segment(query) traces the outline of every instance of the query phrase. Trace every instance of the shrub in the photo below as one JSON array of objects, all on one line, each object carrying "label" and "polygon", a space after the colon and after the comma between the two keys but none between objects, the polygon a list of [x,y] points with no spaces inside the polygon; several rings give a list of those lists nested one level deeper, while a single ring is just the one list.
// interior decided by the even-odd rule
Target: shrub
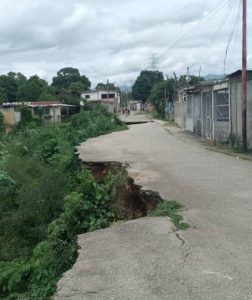
[{"label": "shrub", "polygon": [[25,123],[17,127],[8,135],[3,137],[0,146],[1,163],[0,180],[0,208],[4,208],[3,213],[0,217],[0,277],[0,298],[5,297],[12,299],[45,299],[54,292],[58,279],[75,261],[77,254],[76,234],[106,227],[113,219],[114,211],[113,199],[115,192],[113,185],[117,183],[116,176],[101,184],[97,183],[89,171],[83,169],[75,155],[74,146],[88,138],[124,128],[119,120],[107,112],[102,110],[96,111],[86,111],[74,116],[69,123],[53,126],[49,125],[40,127],[31,121],[28,114]]},{"label": "shrub", "polygon": [[177,213],[177,211],[183,206],[175,201],[170,201],[164,200],[158,205],[156,209],[149,212],[148,215],[156,217],[159,216],[161,217],[166,216],[170,217],[172,221],[178,229],[184,230],[182,229],[186,229],[190,226],[187,224],[182,222],[183,218],[182,216]]},{"label": "shrub", "polygon": [[0,133],[4,131],[5,126],[4,125],[4,117],[2,113],[0,111]]}]

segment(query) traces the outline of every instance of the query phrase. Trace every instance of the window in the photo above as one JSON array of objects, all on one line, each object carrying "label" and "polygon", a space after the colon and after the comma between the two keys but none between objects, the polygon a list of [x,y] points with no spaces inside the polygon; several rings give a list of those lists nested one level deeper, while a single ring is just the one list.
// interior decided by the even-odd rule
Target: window
[{"label": "window", "polygon": [[85,99],[90,99],[90,95],[85,95]]},{"label": "window", "polygon": [[110,93],[112,94],[109,94],[109,98],[115,98],[115,94],[114,93]]},{"label": "window", "polygon": [[34,107],[34,115],[37,116],[41,117],[42,113],[42,111],[41,107]]},{"label": "window", "polygon": [[44,115],[49,115],[50,113],[50,107],[44,107]]},{"label": "window", "polygon": [[[109,96],[109,99],[111,99],[115,98],[115,94],[114,93],[110,93],[108,96]],[[101,98],[103,99],[107,99],[107,95],[108,94],[101,94]]]},{"label": "window", "polygon": [[216,120],[220,122],[229,122],[229,97],[228,90],[226,89],[224,90],[220,90],[215,92],[216,108]]}]

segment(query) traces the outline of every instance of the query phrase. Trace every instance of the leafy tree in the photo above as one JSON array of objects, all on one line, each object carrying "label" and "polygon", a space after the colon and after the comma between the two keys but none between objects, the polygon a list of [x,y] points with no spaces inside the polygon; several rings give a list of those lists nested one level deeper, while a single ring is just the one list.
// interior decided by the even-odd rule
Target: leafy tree
[{"label": "leafy tree", "polygon": [[19,101],[28,101],[26,102],[33,101],[38,101],[43,91],[48,87],[48,83],[44,80],[40,78],[36,75],[32,76],[31,76],[27,82],[19,86],[17,93],[17,97]]},{"label": "leafy tree", "polygon": [[6,101],[11,102],[13,102],[17,100],[17,91],[19,87],[25,83],[27,79],[26,78],[22,73],[9,72],[7,75],[1,75],[0,78],[0,102]]},{"label": "leafy tree", "polygon": [[5,92],[4,88],[0,87],[0,105],[5,102],[7,101],[7,96]]},{"label": "leafy tree", "polygon": [[12,72],[10,72],[7,74],[9,78],[15,79],[16,83],[17,83],[17,87],[19,87],[19,86],[24,84],[24,82],[25,84],[27,80],[26,76],[19,72],[18,73]]},{"label": "leafy tree", "polygon": [[46,88],[44,88],[41,93],[38,99],[38,101],[52,101],[57,99],[56,95],[52,93],[50,93],[50,91]]},{"label": "leafy tree", "polygon": [[60,101],[66,104],[76,105],[80,105],[80,96],[73,93],[68,89],[62,89],[58,95],[57,95]]},{"label": "leafy tree", "polygon": [[180,87],[189,86],[187,85],[192,86],[197,84],[201,81],[202,81],[206,80],[202,77],[199,77],[194,75],[190,75],[190,79],[188,82],[188,76],[186,75],[181,75],[178,81],[178,86]]},{"label": "leafy tree", "polygon": [[4,129],[4,117],[2,113],[0,111],[0,134]]},{"label": "leafy tree", "polygon": [[163,73],[159,71],[154,71],[144,70],[146,71],[142,71],[136,80],[132,88],[132,95],[134,99],[138,100],[147,101],[147,100],[151,93],[151,91],[153,87],[156,83],[164,80],[163,75]]},{"label": "leafy tree", "polygon": [[96,89],[107,90],[107,89],[111,90],[115,90],[118,88],[113,84],[115,83],[98,83],[96,87]]},{"label": "leafy tree", "polygon": [[52,86],[54,87],[59,91],[64,88],[67,89],[69,88],[71,83],[81,82],[83,84],[84,90],[88,90],[90,88],[91,84],[88,78],[84,75],[80,75],[80,73],[78,69],[70,67],[69,67],[61,69],[57,72],[57,76],[53,77],[52,81]]},{"label": "leafy tree", "polygon": [[171,78],[167,78],[166,80],[156,83],[153,87],[150,95],[149,100],[154,106],[158,113],[160,117],[164,118],[165,116],[165,110],[167,106],[167,101],[173,97],[175,92],[175,80]]},{"label": "leafy tree", "polygon": [[85,84],[81,82],[72,82],[69,86],[69,88],[70,92],[74,95],[80,96],[82,91],[86,90],[85,89]]},{"label": "leafy tree", "polygon": [[12,102],[16,101],[17,85],[17,83],[14,77],[6,75],[1,75],[0,78],[0,86],[5,92],[6,97],[8,102]]}]

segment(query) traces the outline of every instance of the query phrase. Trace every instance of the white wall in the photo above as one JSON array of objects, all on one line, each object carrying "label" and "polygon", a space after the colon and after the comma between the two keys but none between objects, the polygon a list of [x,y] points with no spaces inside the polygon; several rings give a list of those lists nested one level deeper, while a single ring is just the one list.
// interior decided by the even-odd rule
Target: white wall
[{"label": "white wall", "polygon": [[[107,101],[107,91],[105,90],[99,90],[97,91],[83,92],[81,95],[82,98],[87,100],[88,101]],[[109,102],[115,101],[119,103],[120,103],[120,93],[117,91],[111,91],[113,90],[109,91],[109,94],[114,94],[114,96],[113,98],[109,98]],[[105,95],[105,98],[102,97],[102,95]]]}]

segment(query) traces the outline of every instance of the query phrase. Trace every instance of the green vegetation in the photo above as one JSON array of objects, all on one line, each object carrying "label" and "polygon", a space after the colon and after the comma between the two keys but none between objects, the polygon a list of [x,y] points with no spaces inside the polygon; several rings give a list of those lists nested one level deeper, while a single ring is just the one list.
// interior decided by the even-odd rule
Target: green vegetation
[{"label": "green vegetation", "polygon": [[163,119],[165,119],[166,114],[167,102],[168,100],[173,101],[175,93],[176,93],[176,85],[175,80],[171,78],[167,78],[167,79],[162,81],[155,84],[152,89],[150,95],[148,99],[154,106],[156,110],[157,117]]},{"label": "green vegetation", "polygon": [[117,87],[113,84],[115,83],[99,83],[96,85],[96,89],[108,90],[110,91],[117,90]]},{"label": "green vegetation", "polygon": [[150,102],[154,107],[156,111],[155,117],[165,119],[166,115],[166,110],[168,105],[168,101],[173,102],[176,96],[178,88],[186,87],[186,86],[198,84],[199,81],[203,81],[205,78],[194,76],[195,75],[190,76],[190,81],[188,82],[188,75],[182,75],[178,78],[171,78],[167,76],[165,80],[163,73],[159,71],[147,70],[149,71],[142,71],[136,80],[132,88],[132,95],[133,99],[137,100],[141,100],[145,102]]},{"label": "green vegetation", "polygon": [[136,80],[132,88],[132,95],[135,100],[141,100],[145,102],[147,101],[150,95],[152,89],[155,84],[164,80],[163,73],[159,71],[154,71],[144,70],[146,71],[142,71]]},{"label": "green vegetation", "polygon": [[166,216],[170,217],[172,221],[178,229],[183,230],[187,229],[189,226],[188,224],[181,222],[183,221],[183,217],[177,213],[179,211],[178,210],[183,206],[175,201],[171,201],[163,200],[157,207],[156,209],[149,212],[148,215],[150,216],[157,217],[161,217]]},{"label": "green vegetation", "polygon": [[6,75],[0,75],[0,104],[4,102],[27,102],[46,101],[59,100],[62,102],[70,104],[75,104],[79,105],[81,92],[89,89],[91,85],[90,81],[85,75],[81,75],[78,69],[67,67],[69,68],[64,68],[58,71],[56,76],[53,77],[51,85],[45,80],[36,75],[27,78],[21,73],[10,72]]},{"label": "green vegetation", "polygon": [[2,131],[3,133],[4,127],[4,118],[2,113],[0,111],[0,135]]},{"label": "green vegetation", "polygon": [[106,227],[116,219],[121,218],[115,205],[116,186],[121,184],[125,177],[120,174],[109,175],[102,183],[97,183],[92,175],[78,160],[74,151],[75,146],[89,138],[117,130],[121,130],[125,128],[117,118],[105,111],[101,110],[85,111],[72,117],[69,122],[55,126],[38,126],[28,117],[25,123],[20,125],[7,135],[3,134],[0,135],[0,234],[0,299],[47,299],[55,290],[56,284],[62,273],[71,267],[77,256],[76,234]]},{"label": "green vegetation", "polygon": [[205,79],[202,77],[197,76],[193,75],[188,76],[191,78],[190,79],[189,83],[188,81],[188,77],[187,75],[181,75],[178,80],[178,87],[181,88],[188,86],[190,86],[197,85],[200,81],[204,81]]}]

